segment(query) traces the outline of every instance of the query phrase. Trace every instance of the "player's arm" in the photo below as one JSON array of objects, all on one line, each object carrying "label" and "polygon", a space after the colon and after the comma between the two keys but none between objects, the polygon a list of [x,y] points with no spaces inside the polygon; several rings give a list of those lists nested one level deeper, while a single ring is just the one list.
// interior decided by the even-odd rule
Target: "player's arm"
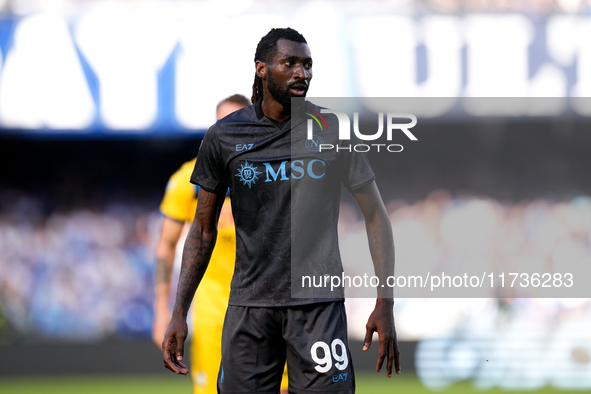
[{"label": "player's arm", "polygon": [[198,203],[195,216],[184,245],[181,269],[175,304],[172,313],[172,317],[162,343],[164,362],[165,367],[178,374],[185,374],[189,372],[186,366],[181,362],[184,352],[184,342],[188,334],[186,321],[189,308],[195,292],[205,272],[215,245],[217,234],[217,223],[224,200],[224,195],[218,195],[199,188]]},{"label": "player's arm", "polygon": [[[394,243],[391,225],[386,210],[375,182],[371,183],[353,191],[352,193],[364,215],[370,250],[376,276],[380,279],[380,283],[385,284],[388,276],[394,274]],[[376,305],[367,322],[363,350],[366,351],[371,345],[373,333],[378,332],[380,347],[376,369],[379,373],[385,359],[387,358],[387,376],[391,377],[393,363],[396,373],[400,373],[399,351],[397,341],[393,312],[393,289],[387,286],[383,287],[379,286]]]},{"label": "player's arm", "polygon": [[171,280],[171,275],[177,243],[181,235],[184,223],[165,216],[163,218],[161,230],[156,249],[156,261],[154,275],[154,281],[155,285],[154,290],[155,295],[154,306],[154,317],[152,331],[152,337],[157,346],[161,347],[166,329],[171,318],[171,314],[169,306],[169,300]]}]

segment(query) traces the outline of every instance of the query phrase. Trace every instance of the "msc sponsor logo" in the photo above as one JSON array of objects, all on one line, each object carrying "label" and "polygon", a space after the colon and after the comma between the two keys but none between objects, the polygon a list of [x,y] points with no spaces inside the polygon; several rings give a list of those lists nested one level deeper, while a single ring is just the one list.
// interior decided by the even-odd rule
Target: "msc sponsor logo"
[{"label": "msc sponsor logo", "polygon": [[259,178],[257,176],[263,173],[256,170],[259,167],[254,167],[252,163],[250,163],[246,160],[244,164],[241,164],[241,166],[238,170],[238,172],[235,176],[239,177],[240,181],[242,181],[244,185],[248,185],[249,189]]},{"label": "msc sponsor logo", "polygon": [[[326,163],[322,160],[318,159],[313,159],[311,160],[294,160],[290,162],[290,173],[292,179],[300,179],[306,176],[315,179],[321,179],[325,174]],[[290,180],[287,176],[286,166],[289,161],[282,161],[278,168],[275,169],[270,163],[266,162],[264,163],[266,171],[266,177],[265,182],[268,182]]]},{"label": "msc sponsor logo", "polygon": [[[290,179],[300,179],[307,177],[314,179],[320,179],[324,177],[326,172],[326,162],[319,159],[300,159],[291,161],[287,160],[283,161],[278,165],[265,162],[263,164],[265,168],[265,182],[285,181]],[[251,188],[257,181],[262,173],[251,163],[246,160],[244,164],[241,164],[236,175],[243,184]]]}]

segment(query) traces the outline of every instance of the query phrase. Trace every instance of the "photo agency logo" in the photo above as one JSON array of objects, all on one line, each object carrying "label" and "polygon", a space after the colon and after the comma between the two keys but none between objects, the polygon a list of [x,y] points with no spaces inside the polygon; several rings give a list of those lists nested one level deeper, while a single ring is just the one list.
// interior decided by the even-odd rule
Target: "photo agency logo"
[{"label": "photo agency logo", "polygon": [[[386,119],[386,138],[388,142],[392,141],[394,131],[401,131],[412,141],[418,141],[416,137],[409,129],[413,128],[417,123],[417,119],[415,115],[408,113],[388,113],[384,116],[384,113],[378,113],[378,130],[372,134],[365,134],[361,132],[359,124],[359,113],[354,111],[353,122],[353,132],[358,139],[367,143],[363,143],[343,145],[326,143],[322,137],[314,133],[314,122],[318,125],[321,131],[329,131],[327,123],[322,114],[334,114],[338,120],[338,132],[340,141],[346,141],[351,140],[351,124],[349,116],[344,112],[333,109],[321,109],[320,113],[311,108],[305,108],[305,114],[312,118],[307,120],[307,132],[306,147],[313,152],[321,152],[331,150],[339,151],[344,150],[351,152],[367,152],[374,150],[378,152],[385,151],[393,153],[402,152],[404,148],[401,144],[391,143],[371,143],[368,141],[375,141],[381,138],[384,132],[384,118]],[[403,120],[404,118],[411,121],[408,123],[395,123],[395,120]]]},{"label": "photo agency logo", "polygon": [[321,152],[321,146],[325,145],[324,140],[322,137],[316,134],[313,134],[313,127],[312,118],[318,125],[321,131],[328,131],[328,126],[325,119],[320,113],[315,110],[311,108],[304,108],[305,114],[311,117],[312,119],[308,119],[307,127],[308,133],[308,137],[306,140],[306,148],[312,152]]}]

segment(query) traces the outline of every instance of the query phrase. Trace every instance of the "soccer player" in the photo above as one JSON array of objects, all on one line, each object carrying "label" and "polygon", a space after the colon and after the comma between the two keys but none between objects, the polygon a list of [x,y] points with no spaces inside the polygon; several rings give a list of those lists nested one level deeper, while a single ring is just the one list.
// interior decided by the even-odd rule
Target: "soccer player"
[{"label": "soccer player", "polygon": [[[222,207],[226,191],[229,187],[237,237],[236,264],[222,336],[222,360],[217,382],[220,393],[278,393],[283,367],[286,359],[289,373],[289,393],[323,392],[353,393],[355,389],[353,370],[348,346],[345,310],[342,298],[291,298],[291,291],[291,205],[303,202],[291,200],[292,183],[307,182],[320,192],[302,200],[306,205],[321,201],[325,209],[316,207],[324,216],[310,227],[318,235],[308,249],[318,258],[313,262],[340,261],[336,228],[340,193],[333,193],[335,180],[350,190],[364,214],[371,253],[377,276],[393,271],[394,251],[391,226],[368,162],[362,154],[350,155],[345,161],[340,154],[327,155],[326,162],[317,158],[291,158],[291,99],[305,97],[312,77],[312,58],[305,38],[293,29],[273,29],[259,42],[255,55],[255,81],[253,87],[252,105],[234,113],[212,126],[205,135],[191,182],[200,185],[197,211],[184,246],[180,279],[171,320],[163,342],[164,365],[177,374],[187,374],[188,370],[182,361],[187,330],[186,318],[193,294],[200,284],[218,236],[217,218]],[[393,301],[391,289],[379,289],[376,305],[367,322],[363,350],[369,349],[374,331],[379,335],[380,349],[376,370],[380,370],[385,360],[388,378],[394,369],[399,374],[399,355],[393,316]]]},{"label": "soccer player", "polygon": [[[213,253],[209,269],[203,279],[194,299],[192,320],[194,332],[191,349],[191,357],[193,364],[192,375],[195,394],[217,394],[216,382],[221,356],[221,333],[230,291],[230,283],[234,267],[236,238],[229,199],[225,200],[218,223],[218,244]],[[185,223],[191,223],[196,210],[198,187],[190,183],[190,177],[196,162],[196,158],[183,164],[180,169],[170,177],[160,209],[163,219],[156,252],[154,317],[152,334],[154,342],[161,348],[166,329],[171,317],[169,302],[171,275],[177,243],[181,237]],[[218,104],[216,112],[218,120],[250,104],[246,97],[236,94],[223,100]],[[285,378],[281,388],[287,389],[287,382]]]}]

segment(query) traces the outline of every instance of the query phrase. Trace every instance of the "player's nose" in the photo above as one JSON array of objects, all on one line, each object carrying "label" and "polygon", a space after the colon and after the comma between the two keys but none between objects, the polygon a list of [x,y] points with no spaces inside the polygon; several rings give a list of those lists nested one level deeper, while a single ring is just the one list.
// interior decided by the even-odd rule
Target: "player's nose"
[{"label": "player's nose", "polygon": [[304,66],[303,64],[297,64],[294,71],[294,78],[299,79],[309,79],[310,75],[308,71]]}]

